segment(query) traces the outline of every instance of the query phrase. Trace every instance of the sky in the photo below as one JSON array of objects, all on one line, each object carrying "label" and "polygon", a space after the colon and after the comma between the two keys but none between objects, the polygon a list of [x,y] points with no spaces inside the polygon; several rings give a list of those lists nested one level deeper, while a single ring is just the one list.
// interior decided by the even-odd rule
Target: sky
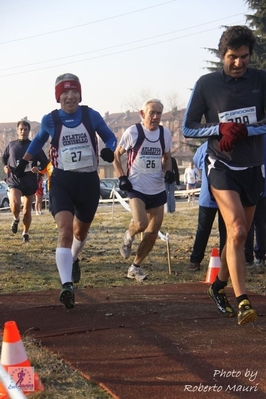
[{"label": "sky", "polygon": [[40,122],[44,115],[59,107],[54,96],[54,84],[57,76],[67,72],[75,74],[79,77],[82,88],[82,104],[88,105],[104,116],[106,112],[113,113],[137,110],[145,100],[151,97],[161,99],[165,106],[165,111],[169,111],[174,106],[185,109],[192,88],[199,77],[207,72],[208,60],[219,61],[206,48],[218,48],[218,43],[225,26],[246,24],[246,15],[254,13],[247,6],[244,0],[91,0],[0,0],[1,33],[0,40],[0,85],[1,89],[0,110],[0,123],[13,122],[26,117],[31,121]]}]

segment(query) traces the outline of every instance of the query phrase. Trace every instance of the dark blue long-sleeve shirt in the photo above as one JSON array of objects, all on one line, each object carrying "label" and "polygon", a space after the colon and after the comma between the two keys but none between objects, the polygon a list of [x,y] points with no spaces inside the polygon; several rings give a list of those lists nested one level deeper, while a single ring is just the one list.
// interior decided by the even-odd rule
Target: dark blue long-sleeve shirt
[{"label": "dark blue long-sleeve shirt", "polygon": [[[183,135],[187,138],[191,138],[208,137],[208,147],[207,152],[212,158],[221,160],[229,165],[239,167],[244,167],[260,165],[264,164],[263,151],[263,135],[266,134],[266,71],[248,68],[241,78],[236,79],[224,74],[223,70],[217,72],[206,74],[199,78],[192,92],[187,108],[183,122]],[[248,136],[246,139],[236,142],[232,151],[228,152],[220,150],[219,143],[221,136],[219,132],[219,122],[231,121],[245,123],[248,131]]]}]

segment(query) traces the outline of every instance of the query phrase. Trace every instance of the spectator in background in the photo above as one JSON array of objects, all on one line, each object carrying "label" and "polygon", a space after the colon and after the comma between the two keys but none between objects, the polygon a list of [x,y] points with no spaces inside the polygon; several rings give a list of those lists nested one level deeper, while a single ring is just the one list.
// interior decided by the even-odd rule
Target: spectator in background
[{"label": "spectator in background", "polygon": [[35,209],[36,215],[41,215],[42,213],[42,204],[44,192],[43,183],[43,178],[41,173],[40,172],[37,176],[37,181],[38,187],[35,193]]},{"label": "spectator in background", "polygon": [[173,183],[165,182],[165,186],[167,197],[167,212],[172,213],[176,212],[175,211],[175,207],[176,203],[175,198],[175,187],[180,184],[179,172],[176,160],[174,157],[171,157],[172,169],[170,170],[174,173],[175,177],[175,181],[171,182]]},{"label": "spectator in background", "polygon": [[198,169],[202,171],[202,184],[198,202],[199,206],[198,217],[198,225],[195,239],[192,252],[190,258],[190,262],[187,267],[187,270],[194,272],[200,271],[200,264],[204,257],[206,248],[216,214],[218,213],[218,225],[220,241],[220,253],[221,255],[226,239],[226,230],[224,222],[222,218],[216,202],[212,198],[209,189],[208,181],[205,166],[205,159],[207,155],[206,151],[207,149],[207,141],[197,149],[197,150],[193,158],[193,162]]},{"label": "spectator in background", "polygon": [[[259,272],[264,272],[265,264],[266,242],[266,180],[265,178],[263,195],[260,199],[256,207],[256,208],[252,224],[247,236],[245,244],[245,248],[246,266],[254,266],[259,267]],[[264,137],[264,166],[266,171],[266,137]],[[253,241],[255,237],[255,242]],[[255,259],[253,258],[255,254]]]},{"label": "spectator in background", "polygon": [[53,166],[51,161],[50,161],[45,169],[40,172],[44,175],[45,173],[47,174],[47,178],[45,182],[44,183],[44,196],[45,194],[47,201],[48,199],[48,210],[51,212],[50,195],[50,185],[51,177],[53,170]]},{"label": "spectator in background", "polygon": [[195,192],[193,191],[189,192],[189,190],[195,190],[197,181],[200,180],[200,174],[198,170],[194,165],[193,162],[190,162],[189,166],[185,169],[184,176],[184,183],[188,192],[188,203],[190,203],[194,204],[195,194]]}]

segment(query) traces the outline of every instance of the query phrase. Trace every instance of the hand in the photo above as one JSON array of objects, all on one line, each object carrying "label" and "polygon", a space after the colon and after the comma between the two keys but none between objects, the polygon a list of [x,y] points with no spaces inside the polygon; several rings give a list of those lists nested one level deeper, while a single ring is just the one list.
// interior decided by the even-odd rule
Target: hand
[{"label": "hand", "polygon": [[41,173],[40,172],[40,171],[38,167],[37,166],[33,166],[35,167],[32,167],[31,172],[35,174]]},{"label": "hand", "polygon": [[19,162],[19,163],[15,169],[13,173],[16,177],[20,178],[24,176],[26,173],[25,174],[25,169],[28,164],[28,161],[27,161],[23,159],[22,158]]},{"label": "hand", "polygon": [[164,180],[165,182],[170,184],[174,182],[175,182],[176,178],[175,180],[175,174],[169,170],[168,169],[165,173]]},{"label": "hand", "polygon": [[101,151],[100,155],[103,160],[107,162],[112,163],[114,160],[114,152],[109,148],[103,148]]},{"label": "hand", "polygon": [[133,188],[131,183],[127,177],[128,176],[123,176],[119,177],[119,182],[120,180],[119,186],[120,190],[125,191],[130,191],[128,192],[132,191]]},{"label": "hand", "polygon": [[4,171],[8,176],[10,174],[11,170],[9,166],[7,165],[5,165],[4,167]]},{"label": "hand", "polygon": [[233,138],[237,140],[241,140],[247,137],[248,135],[248,133],[246,125],[242,123],[228,122],[226,123],[220,123],[219,127],[219,131],[220,133],[223,137],[225,136]]},{"label": "hand", "polygon": [[234,139],[228,136],[223,136],[219,142],[219,147],[221,151],[225,151],[227,152],[232,151],[233,147],[233,145],[237,140]]}]

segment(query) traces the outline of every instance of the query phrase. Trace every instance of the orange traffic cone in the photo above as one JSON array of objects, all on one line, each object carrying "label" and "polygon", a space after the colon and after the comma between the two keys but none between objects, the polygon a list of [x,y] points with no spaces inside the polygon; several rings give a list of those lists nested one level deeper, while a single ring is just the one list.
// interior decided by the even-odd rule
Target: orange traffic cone
[{"label": "orange traffic cone", "polygon": [[[5,323],[3,336],[1,356],[1,364],[12,378],[17,389],[18,387],[24,394],[33,393],[33,391],[44,391],[44,386],[32,367],[28,358],[15,321],[9,321]],[[9,398],[9,395],[4,387],[2,383],[0,385],[0,399],[4,399]]]},{"label": "orange traffic cone", "polygon": [[212,284],[215,280],[220,268],[220,260],[219,251],[217,248],[213,248],[215,249],[212,249],[211,257],[209,263],[208,269],[207,271],[205,283],[210,283]]}]

